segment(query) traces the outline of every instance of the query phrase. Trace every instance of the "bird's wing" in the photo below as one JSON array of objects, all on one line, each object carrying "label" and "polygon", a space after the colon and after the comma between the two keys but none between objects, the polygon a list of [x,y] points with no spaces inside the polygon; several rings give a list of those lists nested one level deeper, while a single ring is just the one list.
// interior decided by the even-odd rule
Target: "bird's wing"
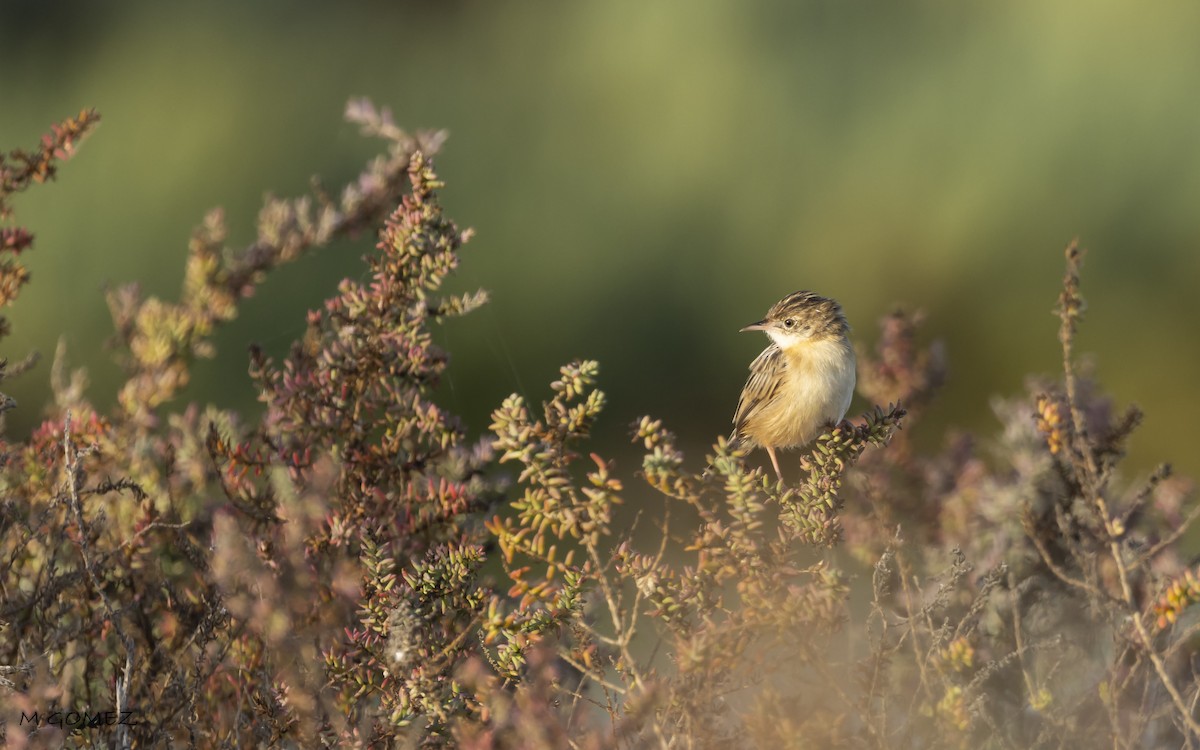
[{"label": "bird's wing", "polygon": [[733,420],[734,427],[733,438],[738,439],[744,437],[743,430],[747,422],[762,406],[770,401],[777,393],[783,380],[782,375],[786,362],[781,349],[775,345],[770,345],[749,365],[750,374],[742,393]]}]

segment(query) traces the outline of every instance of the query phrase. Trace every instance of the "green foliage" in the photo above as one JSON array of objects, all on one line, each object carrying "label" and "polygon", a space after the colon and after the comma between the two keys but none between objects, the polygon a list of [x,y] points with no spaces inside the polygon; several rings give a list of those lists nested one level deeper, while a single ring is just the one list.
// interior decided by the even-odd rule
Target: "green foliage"
[{"label": "green foliage", "polygon": [[[1139,413],[1115,413],[1075,360],[1073,340],[1084,306],[1079,290],[1080,251],[1072,244],[1059,308],[1062,382],[1031,382],[1029,396],[994,402],[1002,430],[991,442],[953,435],[941,451],[919,453],[906,436],[946,377],[940,348],[920,345],[916,317],[899,312],[884,319],[875,351],[860,350],[860,393],[878,407],[829,429],[798,457],[799,478],[780,484],[720,438],[704,461],[688,460],[661,421],[643,416],[630,431],[645,453],[638,473],[628,477],[586,445],[606,406],[596,361],[570,362],[539,407],[513,394],[494,411],[490,436],[473,443],[465,426],[434,400],[450,359],[432,340],[429,324],[458,318],[486,302],[486,294],[440,295],[470,235],[443,215],[432,161],[440,135],[408,135],[362,100],[347,115],[388,147],[336,201],[318,187],[310,198],[266,201],[255,242],[238,252],[225,247],[220,213],[211,213],[192,239],[179,303],[143,297],[131,286],[109,295],[128,376],[111,414],[91,407],[82,373],[67,374],[61,350],[52,372],[56,398],[46,422],[27,439],[4,442],[0,475],[0,679],[7,738],[37,746],[456,746],[476,748],[993,747],[1194,745],[1200,736],[1193,710],[1200,686],[1194,674],[1196,573],[1181,560],[1177,542],[1196,515],[1188,484],[1162,470],[1126,488],[1115,472]],[[365,282],[344,280],[281,362],[252,351],[249,370],[266,410],[256,419],[206,406],[173,404],[195,357],[212,354],[211,336],[270,270],[308,250],[371,227],[380,228]],[[19,715],[77,708],[138,710],[138,726],[92,727],[66,738],[61,727],[23,723]],[[49,171],[54,148],[66,153],[95,115],[59,126],[41,155],[14,155],[0,199]]]}]

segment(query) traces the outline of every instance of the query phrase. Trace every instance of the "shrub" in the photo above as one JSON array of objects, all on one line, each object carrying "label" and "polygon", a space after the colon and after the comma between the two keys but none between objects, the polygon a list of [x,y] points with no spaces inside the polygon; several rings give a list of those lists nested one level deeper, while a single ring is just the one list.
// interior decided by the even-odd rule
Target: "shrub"
[{"label": "shrub", "polygon": [[[860,393],[879,407],[827,431],[801,456],[799,480],[779,485],[720,438],[703,461],[685,458],[661,421],[645,416],[630,431],[646,455],[633,479],[585,446],[606,405],[595,361],[566,364],[540,406],[514,394],[495,409],[490,435],[477,440],[433,398],[449,360],[430,339],[429,324],[464,315],[486,302],[486,294],[440,295],[470,236],[443,215],[431,159],[443,142],[440,133],[406,134],[383,112],[360,100],[346,114],[387,147],[342,194],[266,201],[253,245],[236,252],[226,248],[221,213],[211,212],[193,235],[179,302],[147,298],[131,285],[108,296],[127,373],[114,409],[101,414],[89,402],[82,371],[68,374],[61,346],[51,371],[55,402],[29,439],[4,442],[0,470],[0,680],[7,740],[19,745],[378,746],[499,748],[950,747],[1192,746],[1200,739],[1193,660],[1200,582],[1180,558],[1179,541],[1196,515],[1189,484],[1161,468],[1139,484],[1121,486],[1115,472],[1139,413],[1116,414],[1072,351],[1084,304],[1078,288],[1082,252],[1072,243],[1059,304],[1062,380],[1030,382],[1029,394],[993,403],[1002,428],[991,442],[959,434],[928,456],[897,431],[918,419],[946,374],[940,347],[921,345],[917,317],[899,312],[884,318],[876,350],[860,352]],[[195,357],[211,356],[213,332],[272,269],[332,240],[379,228],[366,283],[344,280],[281,362],[252,350],[249,370],[265,408],[258,417],[175,401]],[[0,216],[9,220],[8,196],[48,177],[99,118],[88,111],[56,127],[37,150],[0,158]],[[33,242],[27,229],[0,229],[4,302],[9,304],[27,277],[15,258]],[[631,526],[614,509],[632,496],[641,510]],[[33,362],[0,372],[13,378]]]}]

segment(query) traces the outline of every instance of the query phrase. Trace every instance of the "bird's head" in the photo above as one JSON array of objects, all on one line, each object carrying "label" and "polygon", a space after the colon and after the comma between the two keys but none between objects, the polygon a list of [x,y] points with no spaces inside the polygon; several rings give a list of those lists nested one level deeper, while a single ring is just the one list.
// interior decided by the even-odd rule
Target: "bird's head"
[{"label": "bird's head", "polygon": [[744,327],[740,331],[764,331],[783,350],[805,343],[845,338],[850,328],[837,301],[806,291],[798,291],[787,296],[774,305],[762,320]]}]

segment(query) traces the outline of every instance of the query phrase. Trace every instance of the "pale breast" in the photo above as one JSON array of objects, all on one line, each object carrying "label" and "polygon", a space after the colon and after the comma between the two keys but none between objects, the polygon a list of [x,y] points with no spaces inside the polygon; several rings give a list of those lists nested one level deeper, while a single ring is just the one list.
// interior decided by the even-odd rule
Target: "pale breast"
[{"label": "pale breast", "polygon": [[841,421],[849,407],[855,384],[855,361],[853,351],[847,344],[833,340],[793,346],[784,352],[787,362],[785,386],[755,414],[747,429],[759,443],[779,447],[794,447],[806,444],[818,436],[827,424]]}]

